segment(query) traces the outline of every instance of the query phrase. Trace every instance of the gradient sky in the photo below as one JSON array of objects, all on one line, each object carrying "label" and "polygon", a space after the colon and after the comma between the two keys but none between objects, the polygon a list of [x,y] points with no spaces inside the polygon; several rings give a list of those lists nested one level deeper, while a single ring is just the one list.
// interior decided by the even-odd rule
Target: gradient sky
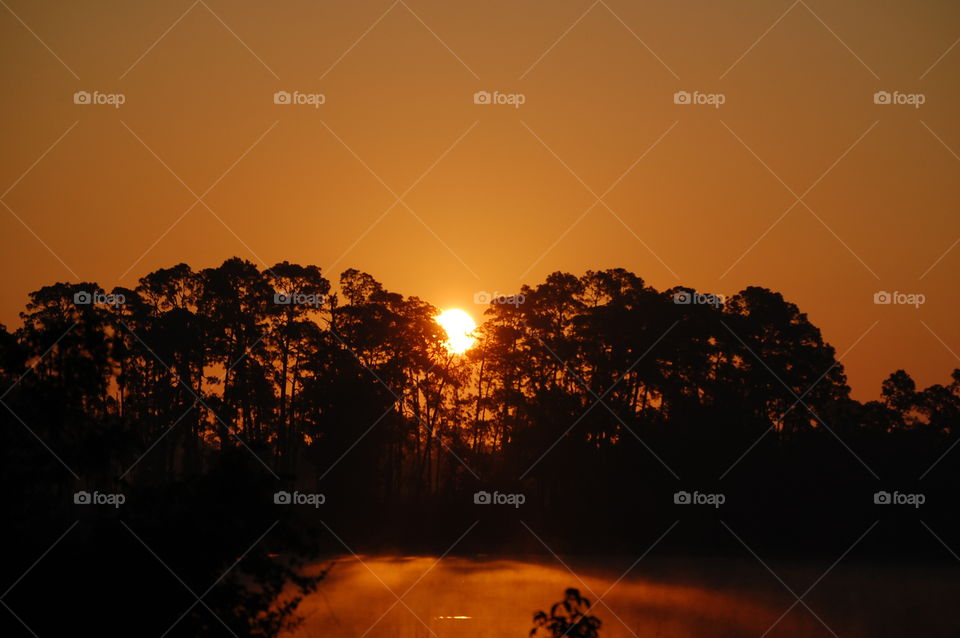
[{"label": "gradient sky", "polygon": [[[53,2],[5,0],[0,10],[2,64],[0,206],[0,321],[15,327],[29,291],[56,281],[96,280],[103,286],[132,285],[147,272],[183,261],[198,269],[237,255],[267,266],[282,260],[319,264],[333,281],[348,266],[371,272],[390,289],[481,315],[472,298],[479,291],[509,293],[550,273],[623,266],[661,289],[680,284],[729,295],[751,284],[773,288],[801,307],[841,354],[857,398],[875,398],[882,378],[898,367],[909,370],[920,385],[947,381],[960,351],[957,293],[960,177],[960,45],[960,5],[954,2],[776,1],[637,3],[620,0],[443,2],[422,0],[339,2]],[[923,307],[874,305],[877,290],[925,294]],[[73,104],[73,93],[82,90],[124,94],[123,106]],[[524,94],[523,106],[473,104],[473,93],[481,90]],[[324,94],[323,106],[273,104],[277,90]],[[723,106],[673,104],[678,90],[724,94]],[[877,90],[925,95],[923,106],[873,104]]]}]

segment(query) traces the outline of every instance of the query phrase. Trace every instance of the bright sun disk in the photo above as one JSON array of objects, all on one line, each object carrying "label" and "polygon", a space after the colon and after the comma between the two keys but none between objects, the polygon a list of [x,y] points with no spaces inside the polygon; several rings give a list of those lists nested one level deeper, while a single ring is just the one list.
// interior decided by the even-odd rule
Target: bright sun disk
[{"label": "bright sun disk", "polygon": [[446,333],[447,339],[445,345],[448,351],[455,354],[461,354],[473,346],[476,340],[472,333],[476,328],[476,323],[469,314],[462,310],[454,308],[446,310],[436,317],[436,320]]}]

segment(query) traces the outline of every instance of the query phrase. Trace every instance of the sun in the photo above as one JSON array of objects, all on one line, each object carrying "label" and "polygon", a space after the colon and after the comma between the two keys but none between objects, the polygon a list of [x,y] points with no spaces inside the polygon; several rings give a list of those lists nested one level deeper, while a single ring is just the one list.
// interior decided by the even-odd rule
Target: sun
[{"label": "sun", "polygon": [[476,327],[476,323],[469,314],[462,310],[454,308],[444,311],[435,318],[438,323],[446,332],[447,340],[444,345],[449,352],[456,354],[462,354],[475,344],[476,338],[472,335]]}]

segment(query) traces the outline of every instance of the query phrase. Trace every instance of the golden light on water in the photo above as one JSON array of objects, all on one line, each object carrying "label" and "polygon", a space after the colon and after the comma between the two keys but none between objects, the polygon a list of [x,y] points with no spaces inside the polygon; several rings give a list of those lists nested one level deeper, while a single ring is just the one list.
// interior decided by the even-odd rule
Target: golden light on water
[{"label": "golden light on water", "polygon": [[462,310],[454,308],[444,311],[435,318],[446,333],[447,339],[445,345],[448,351],[455,354],[462,354],[475,344],[476,338],[472,335],[476,327],[476,323],[469,314]]}]

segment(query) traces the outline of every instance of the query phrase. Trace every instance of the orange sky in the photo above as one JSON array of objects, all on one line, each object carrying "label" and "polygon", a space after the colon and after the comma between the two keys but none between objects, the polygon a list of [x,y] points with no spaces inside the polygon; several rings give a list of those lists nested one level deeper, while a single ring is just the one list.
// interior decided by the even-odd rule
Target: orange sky
[{"label": "orange sky", "polygon": [[[873,399],[888,372],[905,367],[921,385],[946,381],[960,351],[956,278],[960,264],[958,201],[960,193],[960,45],[960,6],[953,2],[801,1],[635,3],[618,0],[563,2],[224,2],[5,2],[0,18],[4,96],[0,108],[4,150],[0,162],[0,243],[7,266],[0,271],[0,321],[14,327],[28,292],[53,281],[97,280],[102,286],[133,285],[143,273],[184,261],[200,269],[237,254],[262,265],[284,260],[320,264],[333,280],[348,266],[368,271],[391,289],[480,315],[476,291],[508,293],[553,271],[626,266],[660,289],[679,284],[729,295],[751,283],[781,291],[822,328],[843,358],[856,397]],[[877,290],[925,294],[923,307],[873,304]],[[677,90],[724,95],[722,106],[673,103]],[[276,90],[324,95],[324,104],[273,104]],[[523,105],[473,103],[477,90],[523,95]],[[123,105],[73,103],[76,91],[124,95]],[[874,92],[922,94],[924,104],[874,104]]]}]

